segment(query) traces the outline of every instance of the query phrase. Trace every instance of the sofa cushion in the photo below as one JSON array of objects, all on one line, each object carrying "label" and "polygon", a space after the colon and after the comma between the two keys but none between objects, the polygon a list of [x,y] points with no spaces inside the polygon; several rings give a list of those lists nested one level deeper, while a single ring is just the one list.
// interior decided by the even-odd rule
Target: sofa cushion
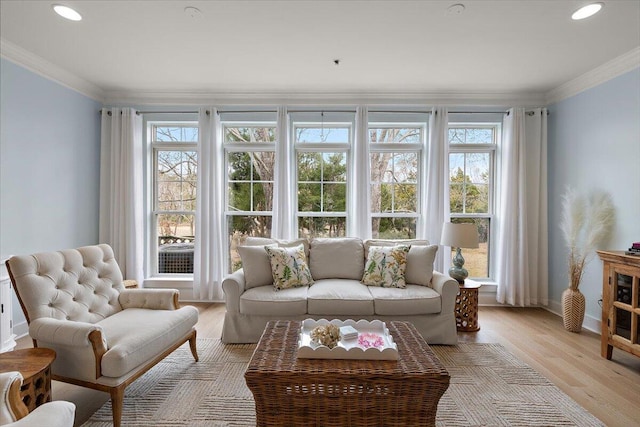
[{"label": "sofa cushion", "polygon": [[374,307],[376,315],[416,315],[437,313],[441,313],[441,297],[436,291],[431,288],[418,285],[407,285],[406,289],[392,288],[370,287],[369,290],[374,299]]},{"label": "sofa cushion", "polygon": [[249,236],[245,240],[243,244],[245,246],[264,246],[276,243],[278,247],[293,247],[302,244],[305,249],[305,255],[309,258],[309,241],[305,238],[289,240],[267,238],[263,237],[254,237]]},{"label": "sofa cushion", "polygon": [[427,240],[375,240],[371,239],[364,242],[365,252],[366,254],[372,246],[392,246],[399,243],[411,245],[411,249],[407,255],[407,264],[405,272],[406,284],[415,284],[425,286],[431,286],[431,281],[433,274],[433,266],[438,248],[438,245],[429,245]]},{"label": "sofa cushion", "polygon": [[310,243],[310,260],[309,264],[312,276],[315,280],[336,278],[343,279],[361,280],[364,270],[364,248],[362,240],[358,238],[313,238]]},{"label": "sofa cushion", "polygon": [[308,314],[334,316],[348,316],[353,318],[357,316],[374,315],[373,298],[368,288],[357,280],[335,279],[322,279],[317,281],[308,289]]},{"label": "sofa cushion", "polygon": [[265,246],[277,247],[277,244],[273,243],[269,245],[253,246],[242,246],[236,247],[241,258],[245,279],[245,289],[250,289],[255,287],[273,284],[273,279],[269,257],[265,249]]},{"label": "sofa cushion", "polygon": [[[197,323],[198,317],[198,310],[191,306],[186,306],[176,310],[156,310],[132,308],[126,309],[112,315],[97,323],[102,329],[109,348],[102,358],[102,372],[105,377],[119,377],[162,353],[179,339],[187,335]],[[136,330],[135,334],[130,333],[132,328]]]},{"label": "sofa cushion", "polygon": [[370,286],[405,288],[406,286],[405,280],[406,258],[410,248],[407,244],[390,247],[371,247],[369,251],[364,273],[362,279],[363,284]]},{"label": "sofa cushion", "polygon": [[240,298],[240,312],[244,314],[257,315],[302,315],[307,313],[307,296],[309,287],[307,286],[276,291],[272,285],[268,285],[250,289],[244,292]]},{"label": "sofa cushion", "polygon": [[306,262],[306,258],[303,245],[301,244],[297,246],[289,248],[281,248],[265,246],[265,249],[269,256],[271,265],[271,270],[273,278],[273,287],[277,290],[299,287],[313,284],[313,279]]},{"label": "sofa cushion", "polygon": [[368,239],[363,242],[365,253],[365,258],[368,257],[368,252],[370,247],[375,246],[382,246],[384,247],[400,245],[419,246],[429,246],[430,244],[428,240],[414,239]]}]

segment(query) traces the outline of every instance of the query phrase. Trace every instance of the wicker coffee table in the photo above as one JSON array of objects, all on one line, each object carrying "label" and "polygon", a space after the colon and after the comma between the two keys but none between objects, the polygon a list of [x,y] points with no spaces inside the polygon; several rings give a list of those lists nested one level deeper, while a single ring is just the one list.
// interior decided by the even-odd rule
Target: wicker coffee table
[{"label": "wicker coffee table", "polygon": [[436,411],[439,400],[449,386],[450,376],[419,333],[412,324],[405,322],[388,322],[387,326],[397,345],[400,359],[396,361],[299,359],[296,354],[301,321],[271,321],[267,325],[245,373],[245,380],[254,397],[256,408],[257,426],[348,426],[352,427],[373,426],[380,427],[435,426]]}]

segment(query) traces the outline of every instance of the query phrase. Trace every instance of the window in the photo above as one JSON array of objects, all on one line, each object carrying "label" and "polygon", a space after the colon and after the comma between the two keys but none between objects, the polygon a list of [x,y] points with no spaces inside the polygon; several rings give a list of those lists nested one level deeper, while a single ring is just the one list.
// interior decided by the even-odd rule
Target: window
[{"label": "window", "polygon": [[225,151],[227,176],[226,209],[226,219],[229,250],[228,263],[229,271],[235,271],[243,266],[236,248],[250,236],[259,237],[270,237],[271,233],[274,181],[276,130],[276,122],[222,122]]},{"label": "window", "polygon": [[500,124],[494,123],[490,124],[450,123],[448,133],[450,147],[449,164],[449,182],[451,223],[475,223],[478,228],[480,245],[478,249],[464,249],[465,267],[469,272],[469,277],[480,278],[491,278],[490,264],[491,242],[491,227],[493,212],[494,166],[497,140],[499,134]]},{"label": "window", "polygon": [[422,143],[424,139],[425,126],[420,124],[397,124],[369,123],[370,163],[370,177],[372,234],[372,238],[415,238],[417,221],[419,214],[419,194],[420,160]]},{"label": "window", "polygon": [[196,237],[195,221],[196,188],[198,161],[196,149],[198,137],[198,124],[191,122],[150,122],[149,132],[153,157],[153,201],[152,252],[154,253],[152,265],[153,273],[162,275],[193,274],[194,241]]},{"label": "window", "polygon": [[347,217],[346,209],[347,199],[348,154],[352,136],[351,123],[338,122],[328,123],[320,122],[294,122],[293,127],[294,144],[296,154],[297,184],[297,224],[299,237],[337,237],[346,235]]}]

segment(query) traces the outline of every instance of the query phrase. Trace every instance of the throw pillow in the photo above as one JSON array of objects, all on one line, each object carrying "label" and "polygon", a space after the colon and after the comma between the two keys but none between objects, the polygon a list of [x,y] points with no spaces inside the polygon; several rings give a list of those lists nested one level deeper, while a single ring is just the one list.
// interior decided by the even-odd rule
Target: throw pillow
[{"label": "throw pillow", "polygon": [[313,279],[306,261],[304,246],[301,244],[296,247],[288,248],[271,247],[267,246],[264,247],[269,256],[274,288],[278,290],[304,286],[313,284]]},{"label": "throw pillow", "polygon": [[407,255],[407,265],[405,274],[407,283],[431,287],[431,282],[433,275],[433,267],[437,251],[438,251],[438,245],[420,246],[412,246]]},{"label": "throw pillow", "polygon": [[[245,279],[245,289],[250,289],[256,287],[269,285],[273,284],[273,280],[269,258],[265,250],[265,245],[260,246],[238,246],[237,250],[241,258]],[[277,247],[277,244],[274,243],[266,246]]]},{"label": "throw pillow", "polygon": [[411,246],[401,245],[391,247],[371,247],[368,256],[362,281],[365,285],[387,287],[406,288],[405,274],[407,253],[409,252]]}]

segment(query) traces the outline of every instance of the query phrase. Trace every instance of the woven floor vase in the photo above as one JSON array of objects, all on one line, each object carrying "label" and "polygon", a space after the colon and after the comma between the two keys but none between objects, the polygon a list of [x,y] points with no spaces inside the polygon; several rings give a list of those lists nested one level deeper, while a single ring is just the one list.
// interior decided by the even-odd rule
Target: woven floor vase
[{"label": "woven floor vase", "polygon": [[573,290],[569,288],[562,293],[563,324],[566,330],[577,333],[581,331],[582,324],[584,319],[585,311],[585,296],[578,290]]}]

